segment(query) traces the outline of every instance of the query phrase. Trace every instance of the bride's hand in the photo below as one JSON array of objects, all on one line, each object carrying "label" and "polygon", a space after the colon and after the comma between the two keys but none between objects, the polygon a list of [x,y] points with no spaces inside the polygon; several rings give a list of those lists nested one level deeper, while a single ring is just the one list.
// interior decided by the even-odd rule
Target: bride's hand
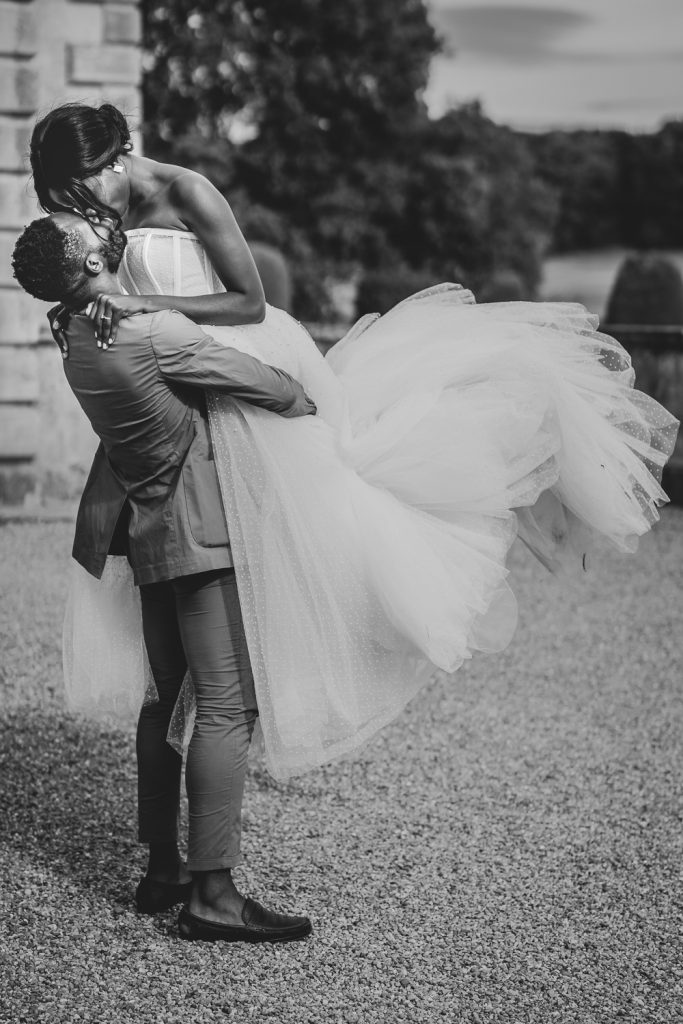
[{"label": "bride's hand", "polygon": [[68,323],[69,315],[67,309],[62,303],[51,308],[47,313],[51,333],[54,340],[60,349],[63,359],[68,358],[68,341],[65,332],[65,328]]},{"label": "bride's hand", "polygon": [[93,322],[95,326],[97,345],[105,350],[115,342],[119,323],[123,319],[133,315],[150,311],[146,298],[140,296],[117,294],[100,294],[87,308],[86,312]]}]

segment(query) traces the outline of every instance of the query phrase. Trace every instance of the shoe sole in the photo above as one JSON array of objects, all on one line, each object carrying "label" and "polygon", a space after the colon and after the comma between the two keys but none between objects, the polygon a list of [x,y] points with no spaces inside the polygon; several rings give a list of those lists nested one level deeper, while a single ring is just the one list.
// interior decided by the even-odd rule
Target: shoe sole
[{"label": "shoe sole", "polygon": [[312,933],[312,926],[309,922],[285,932],[275,932],[260,931],[232,926],[222,926],[218,924],[214,926],[200,926],[182,921],[179,925],[179,935],[183,940],[212,942],[219,941],[230,942],[263,943],[282,943],[304,939]]}]

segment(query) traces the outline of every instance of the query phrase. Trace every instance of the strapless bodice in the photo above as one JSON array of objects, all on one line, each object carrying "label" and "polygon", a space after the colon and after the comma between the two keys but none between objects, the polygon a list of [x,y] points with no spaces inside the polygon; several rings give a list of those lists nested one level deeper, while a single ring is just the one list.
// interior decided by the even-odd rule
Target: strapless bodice
[{"label": "strapless bodice", "polygon": [[156,294],[189,296],[210,294],[226,291],[198,238],[192,233],[173,229],[151,228],[140,228],[127,231],[128,244],[119,271],[119,278],[125,291],[130,294]]},{"label": "strapless bodice", "polygon": [[[329,366],[321,356],[307,331],[284,310],[267,305],[263,322],[232,326],[200,325],[219,343],[233,347],[287,371],[299,380],[309,393],[315,396],[319,417],[331,423],[339,423],[344,410],[343,389]],[[123,289],[129,294],[150,295],[196,296],[225,292],[225,287],[216,273],[199,239],[193,233],[169,228],[149,227],[126,231],[128,242],[118,274]]]}]

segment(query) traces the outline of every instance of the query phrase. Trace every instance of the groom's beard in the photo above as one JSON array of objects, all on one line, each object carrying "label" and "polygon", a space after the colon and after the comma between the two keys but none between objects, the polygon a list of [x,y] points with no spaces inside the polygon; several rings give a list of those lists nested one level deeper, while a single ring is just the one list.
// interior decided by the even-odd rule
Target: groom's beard
[{"label": "groom's beard", "polygon": [[119,228],[112,228],[108,238],[102,244],[100,248],[100,253],[105,261],[107,268],[110,273],[116,273],[122,260],[127,243],[127,238],[124,232]]}]

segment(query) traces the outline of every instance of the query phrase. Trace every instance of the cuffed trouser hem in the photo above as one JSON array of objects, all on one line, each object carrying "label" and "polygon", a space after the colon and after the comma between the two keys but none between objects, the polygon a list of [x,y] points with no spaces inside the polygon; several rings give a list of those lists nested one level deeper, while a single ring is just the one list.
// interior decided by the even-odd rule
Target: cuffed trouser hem
[{"label": "cuffed trouser hem", "polygon": [[162,835],[139,831],[137,839],[140,844],[148,845],[153,844],[178,844],[178,834],[177,830],[172,834],[166,835]]},{"label": "cuffed trouser hem", "polygon": [[206,861],[187,861],[187,869],[191,872],[203,872],[221,870],[230,870],[242,864],[245,858],[240,854]]}]

